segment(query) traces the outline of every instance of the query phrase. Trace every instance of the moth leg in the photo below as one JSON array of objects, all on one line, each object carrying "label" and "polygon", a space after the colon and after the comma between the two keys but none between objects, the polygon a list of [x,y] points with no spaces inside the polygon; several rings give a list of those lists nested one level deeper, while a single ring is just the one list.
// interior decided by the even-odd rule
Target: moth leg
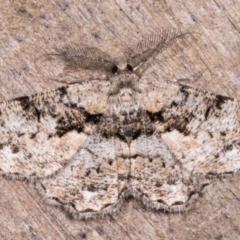
[{"label": "moth leg", "polygon": [[191,76],[186,78],[180,78],[175,80],[178,84],[183,85],[188,85],[190,83],[194,83],[194,82],[199,80],[203,75],[204,73],[207,69],[207,68],[203,70],[202,70]]}]

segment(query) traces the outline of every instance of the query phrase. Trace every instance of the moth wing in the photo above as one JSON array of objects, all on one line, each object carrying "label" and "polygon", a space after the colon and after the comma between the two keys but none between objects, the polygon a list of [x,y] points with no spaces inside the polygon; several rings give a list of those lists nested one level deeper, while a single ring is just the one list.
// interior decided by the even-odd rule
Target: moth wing
[{"label": "moth wing", "polygon": [[148,114],[154,123],[156,128],[161,134],[162,138],[176,158],[182,163],[185,170],[193,175],[208,176],[227,174],[239,172],[240,166],[240,127],[239,120],[240,114],[238,101],[228,97],[214,94],[198,90],[185,86],[163,81],[153,83],[145,79],[140,84],[140,88],[143,92],[142,99],[142,103]]},{"label": "moth wing", "polygon": [[143,135],[138,138],[132,146],[131,152],[136,154],[131,160],[130,180],[129,181],[132,195],[142,200],[144,204],[156,209],[164,209],[167,211],[182,211],[188,209],[195,200],[198,193],[203,186],[196,183],[191,182],[191,179],[189,175],[185,175],[179,160],[178,162],[167,145],[163,140],[158,132],[156,132],[150,136],[145,136]]},{"label": "moth wing", "polygon": [[37,184],[38,189],[48,203],[55,205],[60,206],[69,212],[75,218],[90,218],[116,211],[120,206],[127,191],[126,182],[129,169],[129,164],[122,158],[117,157],[119,149],[121,149],[120,141],[116,138],[111,138],[107,139],[97,135],[90,135],[82,147],[73,157],[70,163],[55,176],[51,178],[40,180]]},{"label": "moth wing", "polygon": [[95,81],[84,82],[59,88],[53,91],[44,92],[27,97],[17,98],[7,102],[2,103],[0,107],[0,131],[1,135],[0,144],[0,173],[9,177],[20,179],[34,179],[46,177],[58,171],[69,162],[72,157],[85,141],[88,131],[93,130],[95,125],[105,108],[107,103],[108,82],[93,80]]}]

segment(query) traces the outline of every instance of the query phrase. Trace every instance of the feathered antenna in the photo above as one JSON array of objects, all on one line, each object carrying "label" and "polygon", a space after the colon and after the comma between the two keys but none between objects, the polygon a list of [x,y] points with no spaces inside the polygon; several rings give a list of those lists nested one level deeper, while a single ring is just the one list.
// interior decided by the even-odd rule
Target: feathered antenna
[{"label": "feathered antenna", "polygon": [[86,69],[97,70],[103,70],[109,72],[111,72],[114,67],[116,64],[114,60],[112,60],[110,56],[102,51],[94,47],[91,47],[80,44],[70,44],[62,47],[58,49],[59,55],[66,64],[66,69],[71,69],[76,70],[80,68]]},{"label": "feathered antenna", "polygon": [[67,70],[73,70],[75,71],[80,69],[101,70],[102,70],[109,73],[114,71],[116,67],[116,63],[109,55],[98,49],[94,47],[90,47],[86,45],[74,43],[70,43],[59,48],[56,48],[56,53],[45,54],[35,59],[35,64],[40,58],[48,56],[56,56],[58,57],[64,62],[65,66],[64,68]]},{"label": "feathered antenna", "polygon": [[170,29],[172,30],[164,29],[157,33],[149,35],[147,35],[145,39],[138,43],[136,50],[134,52],[128,61],[128,64],[132,66],[133,70],[135,70],[151,58],[153,58],[158,54],[170,46],[175,42],[177,38],[180,38],[187,34],[189,34],[189,32],[184,33],[176,29]]},{"label": "feathered antenna", "polygon": [[[164,29],[154,34],[148,35],[141,41],[137,45],[136,49],[130,57],[128,61],[124,63],[119,63],[115,61],[106,53],[94,47],[90,47],[86,45],[76,43],[72,43],[68,44],[56,49],[56,53],[42,55],[45,56],[57,56],[63,61],[65,65],[65,69],[70,70],[88,69],[93,70],[102,70],[109,74],[110,73],[115,73],[127,70],[128,71],[133,72],[140,76],[142,75],[141,69],[142,70],[141,66],[150,59],[155,57],[158,54],[167,48],[175,42],[177,38],[180,38],[187,34],[192,34],[188,32],[182,32],[176,29]],[[35,61],[39,59],[38,57]]]}]

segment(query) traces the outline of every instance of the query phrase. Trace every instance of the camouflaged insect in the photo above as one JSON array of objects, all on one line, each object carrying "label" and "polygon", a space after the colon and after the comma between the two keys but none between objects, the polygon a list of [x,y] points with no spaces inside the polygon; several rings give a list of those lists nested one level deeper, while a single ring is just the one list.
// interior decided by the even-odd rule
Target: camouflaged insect
[{"label": "camouflaged insect", "polygon": [[0,173],[9,178],[21,180],[27,179],[35,183],[38,190],[49,203],[60,206],[79,219],[100,216],[116,211],[120,207],[125,196],[132,195],[140,199],[146,205],[152,208],[175,212],[188,210],[204,188],[212,182],[212,177],[238,172],[240,168],[240,145],[239,102],[231,98],[213,94],[165,81],[153,82],[149,79],[141,78],[141,68],[147,60],[155,56],[184,34],[174,31],[163,31],[158,34],[147,36],[145,40],[139,43],[137,49],[126,63],[117,63],[100,50],[80,45],[70,44],[60,49],[58,55],[66,64],[67,68],[99,69],[108,73],[109,80],[99,80],[85,81],[27,97],[21,97],[2,103],[0,110]]}]

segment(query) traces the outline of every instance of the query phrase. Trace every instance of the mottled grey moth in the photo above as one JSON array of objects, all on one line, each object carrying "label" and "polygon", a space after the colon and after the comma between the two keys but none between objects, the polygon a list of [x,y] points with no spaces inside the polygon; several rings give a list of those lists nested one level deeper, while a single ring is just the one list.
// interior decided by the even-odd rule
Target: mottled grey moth
[{"label": "mottled grey moth", "polygon": [[38,190],[49,203],[63,207],[75,218],[79,219],[100,216],[116,211],[122,204],[124,197],[131,195],[140,199],[146,205],[152,208],[174,212],[188,210],[204,188],[212,182],[212,178],[237,172],[240,170],[239,102],[231,98],[214,94],[166,81],[151,81],[151,79],[141,78],[141,69],[144,64],[184,34],[174,31],[163,31],[160,33],[149,36],[144,39],[126,63],[119,63],[98,49],[81,45],[71,44],[61,48],[58,55],[66,64],[66,68],[100,69],[108,74],[109,80],[89,80],[61,87],[55,90],[18,98],[2,103],[0,107],[0,173],[8,178],[33,181]]}]

